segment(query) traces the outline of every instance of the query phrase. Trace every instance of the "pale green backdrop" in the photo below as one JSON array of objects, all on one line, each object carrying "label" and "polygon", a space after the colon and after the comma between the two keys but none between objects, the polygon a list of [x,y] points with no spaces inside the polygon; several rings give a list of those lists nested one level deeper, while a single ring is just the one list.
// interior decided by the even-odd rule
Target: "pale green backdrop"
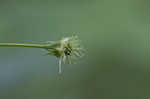
[{"label": "pale green backdrop", "polygon": [[86,50],[85,56],[76,65],[63,65],[63,72],[60,76],[58,73],[58,59],[52,56],[42,56],[46,53],[44,50],[28,48],[0,48],[0,99],[149,99],[150,97],[150,0],[0,0],[0,42],[37,43],[42,43],[51,40],[58,40],[65,36],[78,35],[81,40]]}]

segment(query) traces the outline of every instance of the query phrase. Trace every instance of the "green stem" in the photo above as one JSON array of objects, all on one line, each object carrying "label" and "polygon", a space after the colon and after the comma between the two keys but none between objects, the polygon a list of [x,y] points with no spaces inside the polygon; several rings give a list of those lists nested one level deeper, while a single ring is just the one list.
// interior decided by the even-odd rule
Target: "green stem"
[{"label": "green stem", "polygon": [[43,44],[29,44],[15,43],[0,43],[0,47],[23,47],[36,48],[40,48],[49,49],[53,49],[53,45]]}]

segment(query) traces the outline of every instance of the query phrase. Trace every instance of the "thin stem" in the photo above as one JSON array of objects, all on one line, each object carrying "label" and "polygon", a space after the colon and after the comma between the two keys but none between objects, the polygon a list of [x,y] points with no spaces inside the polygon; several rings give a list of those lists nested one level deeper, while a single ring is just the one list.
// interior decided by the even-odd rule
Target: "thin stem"
[{"label": "thin stem", "polygon": [[0,47],[24,47],[37,48],[42,48],[49,49],[53,49],[53,45],[43,44],[29,44],[15,43],[0,43]]},{"label": "thin stem", "polygon": [[62,73],[62,69],[61,65],[62,61],[63,60],[59,59],[59,71],[58,69],[59,73],[60,75]]}]

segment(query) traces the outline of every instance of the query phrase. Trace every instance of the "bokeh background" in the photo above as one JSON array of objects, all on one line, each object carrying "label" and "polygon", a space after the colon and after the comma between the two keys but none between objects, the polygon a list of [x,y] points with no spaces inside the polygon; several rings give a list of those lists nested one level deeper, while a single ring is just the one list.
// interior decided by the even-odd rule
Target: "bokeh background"
[{"label": "bokeh background", "polygon": [[46,41],[57,40],[61,39],[63,37],[74,35],[78,35],[81,40],[86,50],[85,56],[75,65],[63,65],[63,72],[60,76],[58,73],[58,59],[52,56],[42,56],[47,52],[41,49],[23,48],[0,48],[0,99],[150,99],[150,26],[150,0],[0,0],[0,42],[36,43],[42,43]]}]

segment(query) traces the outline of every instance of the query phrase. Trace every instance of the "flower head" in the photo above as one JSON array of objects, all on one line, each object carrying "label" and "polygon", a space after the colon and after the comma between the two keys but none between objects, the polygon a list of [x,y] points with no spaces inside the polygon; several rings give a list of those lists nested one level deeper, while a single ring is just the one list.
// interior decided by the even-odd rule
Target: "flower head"
[{"label": "flower head", "polygon": [[60,49],[59,50],[61,55],[60,58],[65,62],[71,64],[72,63],[74,59],[78,59],[79,57],[83,56],[83,49],[80,44],[80,41],[77,36],[71,36],[73,37],[68,37],[63,39],[60,41],[61,43]]},{"label": "flower head", "polygon": [[69,63],[69,64],[73,63],[74,60],[78,59],[78,58],[83,56],[83,51],[85,50],[81,47],[80,42],[80,41],[77,36],[71,36],[73,37],[68,37],[64,38],[61,40],[57,42],[52,42],[54,43],[50,46],[54,46],[53,49],[46,49],[50,52],[47,54],[51,54],[59,58],[59,72],[61,72],[61,62],[63,61],[65,63]]}]

